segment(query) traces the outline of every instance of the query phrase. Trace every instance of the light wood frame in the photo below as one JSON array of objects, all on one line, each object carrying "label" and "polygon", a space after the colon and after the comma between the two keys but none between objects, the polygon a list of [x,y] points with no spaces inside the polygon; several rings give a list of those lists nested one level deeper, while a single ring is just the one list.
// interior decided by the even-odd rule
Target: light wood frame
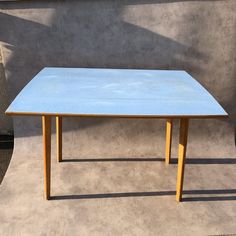
[{"label": "light wood frame", "polygon": [[170,164],[171,158],[171,152],[172,136],[172,131],[173,123],[173,119],[168,119],[166,123],[166,142],[165,157],[165,162],[166,164]]},{"label": "light wood frame", "polygon": [[62,117],[58,116],[56,118],[56,134],[57,150],[57,161],[60,162],[62,161]]},{"label": "light wood frame", "polygon": [[177,175],[176,194],[176,201],[179,202],[182,200],[182,195],[184,176],[185,162],[187,147],[188,128],[189,124],[189,119],[183,118],[181,119],[180,120],[180,125],[179,140],[178,159],[178,168]]},{"label": "light wood frame", "polygon": [[[51,116],[44,115],[42,118],[43,140],[43,146],[44,168],[44,191],[45,199],[50,200],[51,170]],[[180,121],[179,144],[178,157],[178,170],[177,174],[176,195],[176,201],[179,202],[182,200],[182,195],[184,176],[185,159],[186,155],[187,145],[187,138],[188,134],[189,118],[181,118]],[[171,159],[172,130],[173,128],[173,119],[168,119],[166,123],[166,147],[165,160],[166,164],[169,164]],[[58,163],[62,161],[62,116],[56,116],[56,131],[57,153],[57,157]]]},{"label": "light wood frame", "polygon": [[44,193],[45,199],[49,200],[50,196],[51,174],[51,117],[49,116],[42,116],[42,124],[43,142],[43,150],[44,168]]}]

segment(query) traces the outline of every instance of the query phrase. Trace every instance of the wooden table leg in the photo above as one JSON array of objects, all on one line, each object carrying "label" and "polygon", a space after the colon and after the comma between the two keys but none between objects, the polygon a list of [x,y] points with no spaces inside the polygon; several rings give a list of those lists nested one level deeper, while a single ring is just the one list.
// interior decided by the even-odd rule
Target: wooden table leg
[{"label": "wooden table leg", "polygon": [[176,196],[176,201],[179,202],[181,201],[182,197],[183,184],[184,176],[185,159],[186,155],[187,144],[188,128],[189,122],[188,118],[181,118],[180,123],[179,145],[178,156],[178,170],[177,177]]},{"label": "wooden table leg", "polygon": [[165,163],[168,164],[170,163],[171,159],[171,151],[172,135],[172,129],[173,123],[172,119],[168,119],[166,123],[166,142],[165,157]]},{"label": "wooden table leg", "polygon": [[50,181],[51,163],[51,117],[49,116],[42,116],[42,122],[43,140],[43,149],[44,167],[44,194],[46,199],[48,200],[50,197],[50,185],[51,179]]},{"label": "wooden table leg", "polygon": [[57,158],[58,162],[61,162],[62,160],[62,117],[57,116],[56,119],[56,132],[57,148]]}]

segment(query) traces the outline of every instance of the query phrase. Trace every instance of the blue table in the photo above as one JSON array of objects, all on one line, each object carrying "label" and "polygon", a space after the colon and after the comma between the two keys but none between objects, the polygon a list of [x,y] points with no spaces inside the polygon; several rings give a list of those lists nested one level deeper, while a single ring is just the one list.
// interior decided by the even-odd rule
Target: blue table
[{"label": "blue table", "polygon": [[182,195],[184,172],[184,165],[186,153],[189,118],[212,118],[227,117],[228,115],[213,97],[193,78],[188,73],[184,71],[146,70],[122,69],[62,68],[43,68],[27,85],[18,95],[6,111],[7,115],[19,115],[42,116],[43,132],[44,154],[45,198],[50,199],[51,133],[51,117],[56,116],[57,144],[57,155],[58,161],[62,161],[62,117],[71,116],[87,117],[144,118],[167,118],[166,133],[166,163],[170,163],[173,119],[177,118],[180,119],[180,127],[177,182],[176,200],[181,201]]}]

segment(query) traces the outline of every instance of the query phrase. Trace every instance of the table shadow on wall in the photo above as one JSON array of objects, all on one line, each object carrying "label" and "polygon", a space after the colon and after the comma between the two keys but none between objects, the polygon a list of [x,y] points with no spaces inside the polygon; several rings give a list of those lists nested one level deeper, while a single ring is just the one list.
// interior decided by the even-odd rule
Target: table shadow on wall
[{"label": "table shadow on wall", "polygon": [[[0,39],[4,44],[7,50],[11,52],[12,56],[5,66],[8,72],[8,84],[11,100],[15,97],[26,84],[45,66],[84,67],[129,68],[187,69],[185,70],[201,73],[201,69],[197,63],[193,63],[191,59],[202,61],[207,64],[208,56],[197,50],[192,46],[187,46],[172,39],[135,25],[123,21],[120,16],[126,5],[151,4],[157,4],[165,2],[156,0],[154,1],[135,0],[131,1],[116,1],[115,3],[104,1],[108,5],[109,10],[103,9],[101,4],[101,11],[94,7],[92,1],[87,2],[83,1],[69,1],[53,3],[54,2],[30,2],[16,3],[0,4],[1,8],[21,7],[36,8],[54,8],[54,14],[49,26],[4,13],[0,13]],[[41,119],[27,118],[27,121],[21,118],[14,118],[19,120],[15,128],[22,126],[26,123],[39,127],[41,123]],[[29,131],[17,133],[17,136],[29,136],[40,135],[38,128]],[[90,126],[98,125],[109,121],[109,119],[88,119]],[[77,127],[65,124],[74,120],[65,120],[64,132]],[[87,4],[91,4],[91,13],[84,13],[88,6]],[[96,6],[98,8],[103,1],[99,1]],[[170,3],[183,1],[166,1]],[[201,26],[196,25],[196,30]]]},{"label": "table shadow on wall", "polygon": [[[185,2],[194,2],[192,1],[186,1],[134,0],[129,1],[60,1],[56,2],[50,1],[44,2],[38,1],[34,2],[0,3],[0,9],[45,9],[52,8],[54,12],[48,25],[25,19],[11,15],[6,11],[0,12],[0,39],[3,43],[6,51],[11,52],[11,56],[5,65],[7,72],[7,78],[11,101],[15,97],[24,86],[45,66],[84,67],[129,68],[185,69],[198,78],[205,73],[200,64],[209,62],[210,58],[205,52],[199,51],[194,45],[185,45],[172,39],[147,29],[124,21],[121,16],[123,11],[127,5],[154,4]],[[41,119],[36,117],[16,117],[14,122],[15,132],[15,137],[28,137],[41,135]],[[63,132],[85,129],[95,126],[101,126],[111,122],[111,119],[97,118],[68,118],[63,120]],[[234,103],[236,99],[236,93],[235,84],[232,84],[231,89],[234,94],[229,100],[225,99],[222,104],[230,115],[231,119],[225,120],[228,123],[235,123],[234,115],[236,114]],[[206,31],[203,26],[206,20],[204,17],[199,21],[194,23],[191,27],[192,32]],[[183,39],[189,38],[189,32],[184,31],[180,26],[179,30]],[[202,135],[202,130],[195,126],[195,135]],[[152,130],[147,130],[144,134],[148,134]],[[54,123],[53,125],[53,132],[55,132]],[[217,2],[217,0],[213,0],[210,2]]]},{"label": "table shadow on wall", "polygon": [[[8,73],[8,84],[11,100],[15,97],[24,86],[45,66],[86,67],[130,68],[184,69],[198,76],[204,73],[201,67],[192,61],[197,59],[201,62],[207,63],[209,59],[208,55],[198,51],[192,46],[187,46],[167,37],[135,25],[123,21],[120,16],[126,5],[153,4],[184,2],[194,2],[189,0],[184,1],[170,0],[172,1],[149,0],[132,0],[130,1],[116,1],[113,3],[109,1],[98,1],[96,5],[94,1],[85,1],[45,2],[36,2],[4,3],[0,4],[1,9],[27,8],[31,9],[38,8],[44,9],[50,8],[54,9],[54,14],[49,26],[4,13],[0,13],[0,40],[12,54],[11,58],[5,66],[10,73]],[[235,106],[232,105],[232,101],[224,100],[223,105],[232,118],[226,122],[235,122]],[[191,30],[195,32],[203,29],[204,19],[200,22],[196,22]],[[90,119],[91,126],[110,121],[107,119]],[[29,132],[19,134],[27,137],[41,134],[36,130],[31,129]],[[91,4],[91,12],[86,14],[84,11]],[[109,10],[103,10],[104,3],[108,5]],[[64,131],[68,130],[70,126],[64,125]],[[101,7],[100,11],[93,7],[94,3],[96,7]],[[236,101],[236,90],[232,99]],[[183,39],[189,37],[189,35],[183,35]],[[212,2],[217,2],[217,0],[212,0]]]}]

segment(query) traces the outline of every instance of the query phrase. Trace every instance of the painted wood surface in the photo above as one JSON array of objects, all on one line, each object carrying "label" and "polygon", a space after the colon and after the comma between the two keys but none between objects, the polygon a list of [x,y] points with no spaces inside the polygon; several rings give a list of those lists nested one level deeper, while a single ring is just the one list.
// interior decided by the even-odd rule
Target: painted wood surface
[{"label": "painted wood surface", "polygon": [[203,117],[228,116],[224,110],[208,91],[202,87],[199,83],[186,72],[181,71],[118,69],[72,68],[45,68],[35,76],[18,95],[5,113],[13,115],[52,115],[105,116],[130,117],[128,116],[155,117],[181,117],[185,116],[192,117]]}]

